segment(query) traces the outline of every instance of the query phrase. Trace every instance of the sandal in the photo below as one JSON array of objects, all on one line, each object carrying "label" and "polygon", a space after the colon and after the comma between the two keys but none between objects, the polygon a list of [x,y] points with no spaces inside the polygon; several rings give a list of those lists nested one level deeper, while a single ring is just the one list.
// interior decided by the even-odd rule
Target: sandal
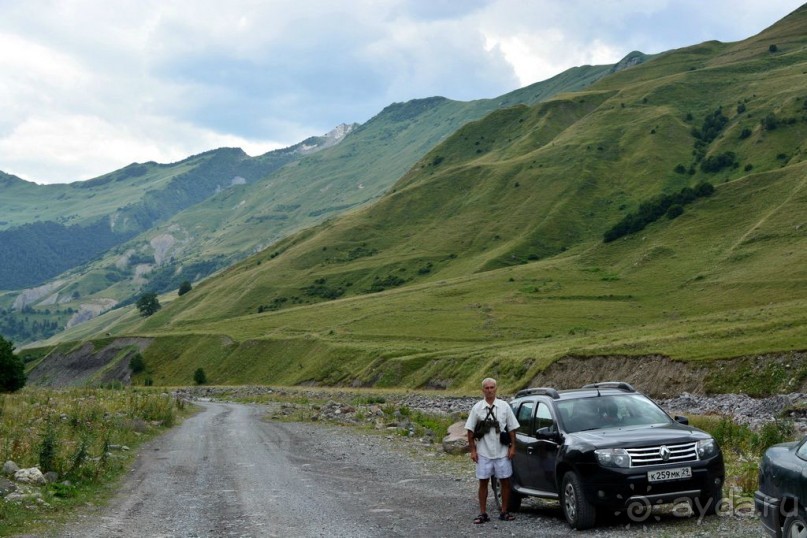
[{"label": "sandal", "polygon": [[490,521],[490,516],[489,518],[488,514],[483,512],[484,513],[480,513],[474,520],[473,523],[476,524],[480,524],[485,523]]},{"label": "sandal", "polygon": [[513,515],[508,512],[501,512],[500,516],[499,514],[499,519],[503,521],[512,521],[516,518]]}]

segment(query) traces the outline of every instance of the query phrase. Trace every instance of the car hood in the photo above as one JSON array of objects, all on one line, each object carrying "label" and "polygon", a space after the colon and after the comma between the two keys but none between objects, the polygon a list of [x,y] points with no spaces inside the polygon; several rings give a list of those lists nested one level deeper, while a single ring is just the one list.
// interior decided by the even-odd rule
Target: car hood
[{"label": "car hood", "polygon": [[676,424],[661,424],[650,426],[635,426],[619,428],[611,428],[577,432],[572,435],[581,442],[601,447],[621,446],[619,447],[642,446],[662,444],[687,443],[711,437],[704,432],[692,427]]}]

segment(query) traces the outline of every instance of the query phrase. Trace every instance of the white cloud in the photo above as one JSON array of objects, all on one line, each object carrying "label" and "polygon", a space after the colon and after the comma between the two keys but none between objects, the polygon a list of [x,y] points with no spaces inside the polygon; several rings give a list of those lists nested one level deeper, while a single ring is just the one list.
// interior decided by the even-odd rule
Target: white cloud
[{"label": "white cloud", "polygon": [[334,2],[330,0],[233,0],[223,3],[218,0],[34,0],[23,2],[0,2],[0,170],[39,182],[64,182],[94,177],[137,161],[171,162],[219,146],[239,146],[254,155],[326,132],[341,122],[364,122],[392,102],[438,95],[463,100],[491,97],[548,78],[576,65],[614,63],[633,50],[654,53],[711,39],[736,40],[755,34],[799,6],[801,0],[709,0],[612,0],[606,3],[586,0],[407,0]]}]

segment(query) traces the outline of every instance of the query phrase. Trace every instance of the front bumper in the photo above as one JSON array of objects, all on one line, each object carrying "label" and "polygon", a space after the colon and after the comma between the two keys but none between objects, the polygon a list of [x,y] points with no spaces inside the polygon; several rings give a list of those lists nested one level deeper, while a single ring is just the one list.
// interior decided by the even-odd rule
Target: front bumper
[{"label": "front bumper", "polygon": [[775,497],[771,497],[760,491],[756,491],[754,497],[755,512],[759,515],[762,526],[768,535],[775,538],[781,538],[783,521],[781,506],[781,500]]},{"label": "front bumper", "polygon": [[585,494],[588,501],[595,505],[618,508],[637,503],[650,507],[655,505],[691,501],[698,502],[712,496],[722,488],[724,477],[724,466],[721,458],[715,458],[711,461],[690,463],[692,478],[649,483],[647,473],[659,467],[613,468],[606,468],[594,463],[587,465],[580,469]]}]

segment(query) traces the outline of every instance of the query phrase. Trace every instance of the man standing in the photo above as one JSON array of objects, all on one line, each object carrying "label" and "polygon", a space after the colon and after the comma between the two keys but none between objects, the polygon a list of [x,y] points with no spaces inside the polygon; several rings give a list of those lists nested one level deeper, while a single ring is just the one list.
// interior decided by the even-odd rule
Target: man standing
[{"label": "man standing", "polygon": [[[488,486],[490,477],[494,476],[499,480],[501,488],[502,510],[498,519],[508,521],[515,519],[507,510],[510,492],[510,477],[512,473],[512,459],[515,453],[515,432],[519,424],[509,404],[503,400],[496,398],[497,383],[494,379],[486,378],[482,383],[484,398],[473,406],[465,425],[472,460],[476,463],[476,476],[479,481],[478,494],[480,513],[474,520],[475,525],[490,521],[487,511]],[[510,444],[502,444],[500,435],[504,431]]]}]

